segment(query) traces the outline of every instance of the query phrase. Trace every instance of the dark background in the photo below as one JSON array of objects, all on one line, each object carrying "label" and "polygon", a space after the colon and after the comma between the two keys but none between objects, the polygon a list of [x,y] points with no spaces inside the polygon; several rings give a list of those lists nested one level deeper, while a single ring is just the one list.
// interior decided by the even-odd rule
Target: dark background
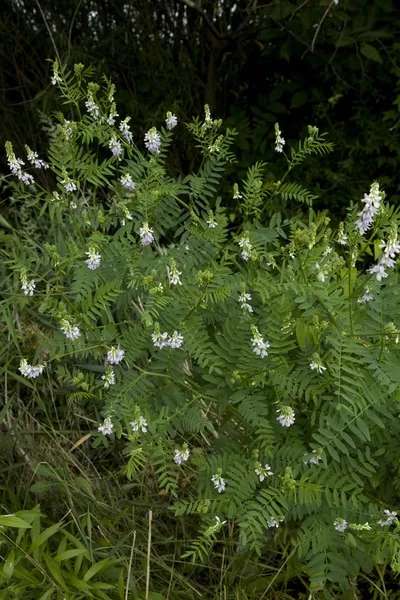
[{"label": "dark background", "polygon": [[[226,126],[237,128],[236,151],[239,161],[231,170],[231,180],[240,180],[247,166],[259,160],[268,161],[267,174],[278,179],[286,164],[274,151],[274,123],[278,120],[284,139],[293,144],[309,124],[316,125],[336,143],[335,154],[308,162],[295,176],[318,195],[317,208],[331,207],[339,218],[351,200],[357,202],[376,177],[395,203],[399,202],[400,88],[400,4],[390,0],[296,0],[292,2],[275,0],[206,0],[195,2],[185,0],[3,0],[0,27],[0,110],[0,142],[11,139],[18,154],[25,143],[45,154],[49,123],[45,116],[62,109],[57,89],[50,84],[53,60],[57,52],[61,62],[71,67],[78,62],[94,66],[98,79],[104,73],[114,81],[118,90],[116,98],[121,119],[130,114],[132,129],[140,147],[146,129],[164,122],[166,110],[172,110],[182,122],[202,113],[204,103],[209,102],[214,117],[223,117]],[[196,155],[185,128],[181,128],[170,158],[171,171],[186,173],[196,165]],[[3,156],[0,170],[8,172]]]}]

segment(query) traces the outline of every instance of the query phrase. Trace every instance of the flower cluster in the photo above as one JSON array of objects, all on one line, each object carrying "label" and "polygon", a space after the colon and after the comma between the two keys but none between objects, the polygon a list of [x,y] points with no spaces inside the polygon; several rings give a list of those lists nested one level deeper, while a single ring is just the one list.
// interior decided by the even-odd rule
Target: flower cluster
[{"label": "flower cluster", "polygon": [[112,368],[113,367],[108,367],[108,368],[105,374],[101,376],[101,378],[104,382],[104,388],[109,388],[110,386],[115,384],[115,374]]},{"label": "flower cluster", "polygon": [[110,109],[109,115],[107,119],[106,120],[107,124],[111,126],[115,124],[116,118],[117,117],[119,116],[116,110],[116,106],[115,102],[112,102]]},{"label": "flower cluster", "polygon": [[61,327],[61,330],[68,339],[73,340],[79,338],[81,334],[79,328],[75,325],[71,325],[71,323],[66,319],[62,319],[60,323]]},{"label": "flower cluster", "polygon": [[148,222],[144,222],[142,226],[139,230],[140,237],[141,239],[141,243],[143,246],[150,245],[154,240],[154,234],[153,229],[149,228]]},{"label": "flower cluster", "polygon": [[207,223],[209,228],[212,229],[216,228],[218,224],[214,217],[214,216],[211,210],[209,214],[209,219],[205,222]]},{"label": "flower cluster", "polygon": [[175,330],[172,336],[165,332],[161,333],[158,327],[156,325],[156,329],[152,336],[153,345],[161,350],[165,347],[176,348],[180,348],[183,343],[183,336]]},{"label": "flower cluster", "polygon": [[260,462],[256,462],[255,465],[255,472],[259,477],[260,482],[264,481],[265,477],[274,475],[271,469],[271,467],[267,464],[265,464],[263,468]]},{"label": "flower cluster", "polygon": [[110,417],[106,417],[103,423],[103,424],[98,427],[98,431],[104,435],[110,435],[113,431],[113,427],[114,427]]},{"label": "flower cluster", "polygon": [[363,304],[370,301],[374,300],[374,297],[371,292],[371,288],[368,286],[366,286],[364,295],[356,301],[359,303]]},{"label": "flower cluster", "polygon": [[361,235],[364,235],[366,231],[370,228],[373,223],[374,217],[378,214],[380,207],[381,202],[384,196],[382,192],[379,189],[379,184],[375,181],[371,186],[369,195],[365,194],[362,201],[365,205],[363,209],[357,214],[360,218],[356,220],[356,225],[358,228]]},{"label": "flower cluster", "polygon": [[131,175],[129,174],[125,174],[121,176],[120,181],[122,186],[127,189],[131,190],[135,189],[136,185],[136,184],[132,179]]},{"label": "flower cluster", "polygon": [[171,265],[168,269],[168,276],[169,282],[173,285],[181,285],[182,287],[182,283],[180,279],[180,274],[181,276],[182,272],[178,271],[175,263],[172,259],[171,261]]},{"label": "flower cluster", "polygon": [[98,268],[100,266],[101,262],[101,255],[97,253],[97,251],[95,247],[90,247],[88,252],[84,252],[89,258],[85,261],[87,265],[90,270],[94,270]]},{"label": "flower cluster", "polygon": [[172,129],[177,126],[178,122],[177,117],[169,111],[168,110],[166,117],[167,117],[165,121],[166,123],[167,129],[171,130]]},{"label": "flower cluster", "polygon": [[344,519],[339,517],[335,519],[334,524],[335,529],[340,532],[344,532],[347,529],[348,525],[347,521]]},{"label": "flower cluster", "polygon": [[68,192],[76,191],[77,190],[77,186],[70,178],[66,172],[65,170],[63,174],[64,179],[60,181],[62,182],[61,183]]},{"label": "flower cluster", "polygon": [[59,68],[57,60],[55,60],[53,64],[53,74],[51,78],[51,81],[52,85],[56,85],[62,82],[62,79],[59,72]]},{"label": "flower cluster", "polygon": [[123,136],[126,140],[128,143],[132,143],[133,139],[133,135],[131,131],[130,130],[129,122],[131,117],[127,117],[123,120],[122,120],[119,126],[119,129]]},{"label": "flower cluster", "polygon": [[276,138],[275,143],[275,151],[282,153],[283,151],[283,147],[285,144],[285,140],[281,136],[281,132],[279,128],[279,124],[275,122],[274,130],[275,128],[275,134]]},{"label": "flower cluster", "polygon": [[285,519],[281,518],[277,518],[271,517],[267,522],[267,526],[270,528],[274,528],[272,527],[279,528],[280,523]]},{"label": "flower cluster", "polygon": [[348,240],[348,236],[347,235],[344,231],[344,225],[342,221],[339,225],[339,228],[337,238],[337,242],[341,245],[346,245]]},{"label": "flower cluster", "polygon": [[251,313],[253,312],[253,310],[252,306],[247,302],[251,300],[251,295],[247,293],[243,292],[239,297],[239,302],[241,306],[242,309],[247,311]]},{"label": "flower cluster", "polygon": [[246,261],[249,260],[252,249],[253,248],[249,241],[249,237],[247,233],[239,240],[238,244],[242,249],[241,255],[242,259]]},{"label": "flower cluster", "polygon": [[295,413],[293,409],[289,406],[283,406],[275,412],[279,412],[277,419],[282,426],[284,427],[288,427],[292,425],[295,421]]},{"label": "flower cluster", "polygon": [[188,447],[189,446],[185,443],[182,448],[181,450],[177,449],[174,450],[174,462],[179,465],[183,462],[185,462],[188,460],[190,453]]},{"label": "flower cluster", "polygon": [[7,157],[7,162],[12,174],[24,183],[29,185],[34,183],[34,179],[32,175],[23,172],[21,167],[26,163],[15,156],[11,142],[7,141],[5,144],[5,146]]},{"label": "flower cluster", "polygon": [[122,148],[121,141],[119,140],[114,136],[112,136],[111,140],[110,140],[108,145],[113,155],[114,156],[118,157],[119,160],[121,160]]},{"label": "flower cluster", "polygon": [[[318,465],[320,460],[321,460],[321,455],[322,451],[321,449],[319,450],[313,450],[311,454],[308,459],[304,460],[304,464],[313,464]],[[307,453],[304,455],[307,456]]]},{"label": "flower cluster", "polygon": [[316,370],[318,373],[322,374],[326,369],[326,368],[323,364],[321,359],[318,353],[314,353],[312,357],[312,361],[310,365],[311,370]]},{"label": "flower cluster", "polygon": [[26,271],[24,270],[21,274],[20,278],[21,282],[21,288],[25,295],[33,296],[36,285],[34,279],[33,279],[29,282],[26,275]]},{"label": "flower cluster", "polygon": [[45,364],[41,364],[36,366],[29,365],[26,359],[21,359],[19,369],[22,375],[28,378],[35,378],[42,374],[45,368]]},{"label": "flower cluster", "polygon": [[254,336],[251,340],[253,347],[253,352],[262,358],[268,356],[267,349],[271,346],[267,340],[265,343],[263,338],[256,327],[253,324],[252,331]]},{"label": "flower cluster", "polygon": [[157,131],[156,127],[152,127],[145,135],[144,139],[145,143],[145,147],[154,154],[159,154],[160,150],[161,142],[160,134]]},{"label": "flower cluster", "polygon": [[142,416],[138,416],[134,421],[130,422],[133,432],[137,432],[141,430],[142,434],[147,432],[147,425],[148,427],[147,420]]},{"label": "flower cluster", "polygon": [[125,351],[118,348],[116,348],[112,346],[110,350],[108,351],[107,356],[107,361],[111,364],[118,364],[122,361],[124,357]]},{"label": "flower cluster", "polygon": [[100,120],[100,110],[95,100],[94,95],[98,87],[94,84],[89,83],[88,94],[88,98],[86,102],[85,100],[85,105],[87,110],[91,117],[95,120]]},{"label": "flower cluster", "polygon": [[42,160],[38,158],[38,153],[33,151],[28,147],[30,146],[25,145],[28,160],[35,168],[40,169],[42,168],[47,169],[49,168],[49,165]]},{"label": "flower cluster", "polygon": [[218,493],[222,493],[225,489],[226,487],[226,483],[224,479],[222,477],[222,471],[220,468],[217,473],[212,476],[211,480],[218,492]]},{"label": "flower cluster", "polygon": [[379,246],[383,251],[383,254],[378,263],[369,269],[367,270],[371,274],[375,274],[377,281],[380,281],[388,276],[385,268],[392,268],[395,266],[396,256],[400,251],[400,245],[397,239],[397,229],[395,224],[391,231],[387,243],[383,239]]},{"label": "flower cluster", "polygon": [[386,518],[378,520],[378,524],[382,527],[386,526],[390,526],[393,522],[396,516],[397,516],[397,512],[393,511],[392,512],[385,508],[384,513]]}]

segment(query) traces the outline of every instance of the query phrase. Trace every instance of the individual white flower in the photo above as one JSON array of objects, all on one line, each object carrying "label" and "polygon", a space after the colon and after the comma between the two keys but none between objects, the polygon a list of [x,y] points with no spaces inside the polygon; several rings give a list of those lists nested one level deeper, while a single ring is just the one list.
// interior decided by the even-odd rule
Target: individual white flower
[{"label": "individual white flower", "polygon": [[274,130],[275,128],[275,134],[276,138],[275,143],[275,151],[279,152],[279,153],[283,152],[283,147],[285,144],[285,140],[281,136],[281,132],[279,128],[279,124],[275,122]]},{"label": "individual white flower", "polygon": [[356,301],[359,303],[361,303],[363,304],[370,301],[374,300],[374,296],[371,293],[371,288],[368,286],[366,286],[364,295]]},{"label": "individual white flower", "polygon": [[109,388],[110,386],[115,384],[115,374],[112,368],[113,367],[109,367],[104,375],[101,376],[101,379],[104,380],[104,388]]},{"label": "individual white flower", "polygon": [[169,336],[167,332],[162,333],[161,334],[159,330],[158,332],[154,332],[151,337],[152,337],[153,345],[161,349],[169,345],[169,341],[168,340]]},{"label": "individual white flower", "polygon": [[143,434],[147,432],[147,421],[143,416],[139,416],[135,421],[130,422],[131,427],[134,432],[141,430]]},{"label": "individual white flower", "polygon": [[252,246],[249,241],[249,237],[247,233],[239,240],[238,244],[242,249],[241,255],[242,259],[246,261],[250,258],[250,254],[252,249]]},{"label": "individual white flower", "polygon": [[94,270],[98,268],[100,266],[101,262],[101,255],[97,253],[96,249],[94,247],[90,247],[88,252],[84,253],[90,257],[85,261],[87,265],[90,270]]},{"label": "individual white flower", "polygon": [[127,141],[128,143],[132,143],[133,139],[133,135],[128,124],[130,120],[130,117],[126,117],[120,124],[119,126],[119,130],[120,130],[123,136]]},{"label": "individual white flower", "polygon": [[36,366],[29,365],[26,359],[21,359],[19,369],[22,375],[28,378],[35,378],[42,374],[45,368],[45,364],[38,365]]},{"label": "individual white flower", "polygon": [[140,237],[141,239],[141,243],[143,246],[150,245],[154,240],[154,233],[153,229],[149,228],[148,222],[144,222],[142,226],[139,230]]},{"label": "individual white flower", "polygon": [[373,224],[374,218],[378,213],[380,209],[381,202],[383,198],[383,193],[379,189],[379,184],[375,181],[371,186],[369,195],[365,194],[362,200],[365,206],[358,214],[359,218],[355,223],[358,228],[361,235],[364,235],[365,233],[371,226]]},{"label": "individual white flower", "polygon": [[110,350],[108,351],[107,355],[107,359],[110,364],[116,364],[120,363],[123,359],[124,357],[125,351],[120,349],[121,348],[116,348],[112,346]]},{"label": "individual white flower", "polygon": [[27,157],[29,162],[36,168],[41,169],[41,168],[48,169],[49,165],[42,160],[38,158],[38,153],[33,151],[28,147],[30,146],[25,145],[25,148],[27,152]]},{"label": "individual white flower", "polygon": [[224,479],[222,477],[222,472],[220,469],[217,473],[212,476],[211,480],[213,483],[215,488],[217,489],[218,493],[222,493],[225,489],[226,487],[226,483]]},{"label": "individual white flower", "polygon": [[178,271],[175,264],[173,263],[172,263],[170,268],[168,268],[168,276],[169,282],[173,285],[181,285],[182,287],[182,283],[180,279],[180,274],[181,276],[182,272]]},{"label": "individual white flower", "polygon": [[98,427],[98,431],[104,435],[110,435],[112,434],[114,425],[113,424],[110,417],[106,417],[103,423],[103,424]]},{"label": "individual white flower", "polygon": [[254,336],[251,340],[253,347],[253,352],[262,358],[268,356],[267,350],[270,346],[268,341],[264,342],[264,340],[255,326],[252,326],[252,331]]},{"label": "individual white flower", "polygon": [[29,282],[27,278],[25,268],[21,273],[20,279],[21,281],[21,288],[25,295],[33,296],[36,285],[34,279],[33,279]]},{"label": "individual white flower", "polygon": [[66,319],[62,319],[60,323],[61,327],[61,330],[68,339],[73,340],[79,338],[81,334],[79,329],[76,325],[74,326]]},{"label": "individual white flower", "polygon": [[255,467],[255,472],[259,477],[260,482],[264,481],[265,477],[274,475],[271,469],[271,467],[267,464],[265,464],[264,467],[258,462],[256,462]]},{"label": "individual white flower", "polygon": [[334,526],[336,530],[340,532],[344,532],[347,529],[348,525],[347,521],[342,518],[339,518],[338,516],[334,522]]},{"label": "individual white flower", "polygon": [[283,520],[282,518],[277,518],[271,517],[267,522],[267,526],[270,528],[274,528],[272,527],[279,528],[280,523],[284,521]]},{"label": "individual white flower", "polygon": [[239,297],[239,302],[241,306],[241,308],[251,313],[253,312],[253,310],[252,306],[247,302],[251,300],[251,295],[247,293],[243,292]]},{"label": "individual white flower", "polygon": [[174,348],[179,348],[182,346],[183,342],[183,336],[175,330],[173,334],[169,338],[167,344],[169,347]]},{"label": "individual white flower", "polygon": [[145,146],[148,150],[154,154],[158,154],[160,151],[161,142],[160,135],[157,131],[156,127],[152,127],[145,135],[144,139],[145,141]]},{"label": "individual white flower", "polygon": [[318,353],[314,353],[312,359],[313,359],[310,365],[311,370],[315,370],[319,373],[322,374],[326,369],[326,368],[323,364],[321,359]]},{"label": "individual white flower", "polygon": [[177,449],[174,450],[174,462],[179,465],[183,462],[185,462],[188,460],[190,453],[187,444],[184,444],[181,450]]},{"label": "individual white flower", "polygon": [[386,518],[378,521],[378,524],[382,527],[386,526],[390,526],[393,522],[396,516],[397,516],[397,512],[388,510],[389,509],[385,509],[384,512]]},{"label": "individual white flower", "polygon": [[167,128],[168,129],[170,130],[177,126],[178,122],[177,117],[169,111],[168,111],[166,116],[167,116],[166,120],[165,120]]},{"label": "individual white flower", "polygon": [[277,419],[283,427],[288,427],[292,425],[295,421],[295,414],[294,409],[288,406],[282,406],[282,407],[275,412],[279,413]]},{"label": "individual white flower", "polygon": [[114,136],[113,136],[108,144],[113,156],[115,156],[120,160],[121,160],[122,148],[121,142]]},{"label": "individual white flower", "polygon": [[132,179],[131,175],[129,174],[125,174],[121,176],[120,181],[122,186],[127,189],[131,190],[135,189],[136,185],[136,184]]}]

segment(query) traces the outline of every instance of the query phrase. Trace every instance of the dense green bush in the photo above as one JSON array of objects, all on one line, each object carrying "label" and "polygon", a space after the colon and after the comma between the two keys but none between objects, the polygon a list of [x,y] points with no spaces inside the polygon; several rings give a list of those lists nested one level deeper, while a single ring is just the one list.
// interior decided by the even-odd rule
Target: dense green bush
[{"label": "dense green bush", "polygon": [[[312,211],[313,193],[291,180],[293,170],[309,157],[329,154],[333,145],[311,125],[304,139],[289,150],[277,123],[274,132],[276,157],[287,165],[281,181],[265,180],[261,161],[250,168],[245,178],[234,185],[231,199],[241,217],[231,224],[218,191],[226,166],[236,161],[230,149],[235,133],[212,118],[206,105],[205,118],[186,125],[203,157],[197,171],[182,178],[166,172],[165,159],[181,126],[170,112],[163,127],[149,129],[142,144],[130,130],[128,119],[118,121],[113,86],[106,78],[101,86],[89,81],[91,70],[75,64],[73,73],[61,72],[55,62],[53,80],[70,112],[68,120],[59,112],[52,130],[48,163],[27,148],[28,171],[7,142],[7,161],[14,177],[9,184],[16,213],[30,207],[40,232],[28,248],[11,223],[4,253],[7,272],[3,289],[3,312],[9,331],[6,377],[18,386],[19,396],[47,419],[49,410],[46,398],[50,395],[57,420],[77,405],[86,416],[81,428],[90,437],[93,450],[104,448],[110,469],[122,470],[127,479],[145,489],[149,509],[154,502],[172,525],[185,569],[198,569],[223,552],[233,578],[258,581],[250,597],[283,592],[291,577],[317,598],[354,589],[366,574],[389,565],[398,574],[400,561],[400,525],[395,512],[399,482],[396,463],[399,429],[399,283],[395,264],[400,245],[397,239],[398,211],[384,202],[385,196],[376,181],[361,202],[351,206],[339,229],[330,229],[328,214]],[[307,218],[272,211],[278,199],[307,207]],[[277,571],[266,583],[261,576],[263,562],[273,564]],[[112,590],[96,597],[121,597]],[[66,589],[73,593],[74,580],[70,578]]]}]

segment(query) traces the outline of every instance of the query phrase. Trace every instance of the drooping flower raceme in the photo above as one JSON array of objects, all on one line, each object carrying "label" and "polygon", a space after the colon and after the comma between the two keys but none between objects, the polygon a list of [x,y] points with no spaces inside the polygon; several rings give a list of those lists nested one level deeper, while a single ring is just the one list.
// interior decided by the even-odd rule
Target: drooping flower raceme
[{"label": "drooping flower raceme", "polygon": [[396,516],[397,516],[397,512],[388,510],[389,509],[385,509],[384,511],[385,517],[384,519],[379,519],[378,524],[382,527],[386,526],[390,526],[393,522]]},{"label": "drooping flower raceme", "polygon": [[265,464],[264,467],[259,462],[255,462],[255,472],[259,477],[260,482],[264,481],[265,477],[274,475],[271,469],[271,467],[267,464]]},{"label": "drooping flower raceme", "polygon": [[156,127],[152,127],[144,136],[145,146],[148,150],[154,154],[158,154],[160,151],[161,142],[160,135],[157,131]]},{"label": "drooping flower raceme", "polygon": [[171,261],[171,265],[168,270],[168,276],[169,282],[173,285],[179,285],[183,286],[181,281],[180,276],[183,272],[178,271],[176,265],[174,261]]},{"label": "drooping flower raceme", "polygon": [[335,529],[340,532],[344,532],[347,529],[348,525],[347,521],[344,519],[339,517],[335,519],[334,524]]},{"label": "drooping flower raceme", "polygon": [[122,141],[118,140],[114,135],[109,142],[109,147],[113,155],[114,156],[121,160],[122,150],[121,142]]},{"label": "drooping flower raceme", "polygon": [[183,336],[179,332],[175,330],[171,337],[170,335],[169,337],[168,344],[170,348],[179,348],[182,346],[183,342]]},{"label": "drooping flower raceme", "polygon": [[105,374],[101,376],[101,378],[104,382],[104,388],[109,388],[110,386],[115,384],[115,374],[112,368],[113,367],[108,367],[108,368]]},{"label": "drooping flower raceme", "polygon": [[5,144],[5,146],[7,157],[7,162],[12,174],[24,183],[28,185],[33,184],[34,180],[33,176],[27,173],[23,172],[21,167],[26,163],[19,158],[17,159],[14,153],[13,148],[11,142],[7,141]]},{"label": "drooping flower raceme", "polygon": [[295,421],[295,413],[293,409],[289,406],[283,406],[276,411],[279,413],[277,419],[282,426],[284,427],[288,427],[292,425]]},{"label": "drooping flower raceme", "polygon": [[130,132],[129,120],[130,122],[130,117],[126,117],[119,125],[119,129],[123,136],[127,141],[128,143],[132,143],[133,139],[133,135],[131,131]]},{"label": "drooping flower raceme", "polygon": [[131,422],[130,422],[133,432],[137,432],[137,431],[141,430],[142,434],[147,432],[147,425],[148,427],[147,421],[143,416],[139,416],[138,418]]},{"label": "drooping flower raceme", "polygon": [[383,197],[383,193],[379,189],[379,184],[375,181],[371,186],[369,195],[365,194],[362,200],[365,206],[358,214],[360,218],[356,221],[356,225],[358,228],[361,235],[364,235],[366,231],[370,228],[374,221],[374,217],[378,214]]},{"label": "drooping flower raceme", "polygon": [[242,249],[241,255],[242,259],[246,261],[250,258],[250,254],[252,250],[252,246],[249,241],[249,237],[247,233],[239,240],[238,244]]},{"label": "drooping flower raceme", "polygon": [[34,279],[30,281],[28,281],[25,270],[23,270],[20,277],[21,283],[21,288],[25,295],[33,296],[36,285]]},{"label": "drooping flower raceme", "polygon": [[131,175],[129,174],[125,174],[121,176],[120,181],[122,186],[127,189],[131,190],[135,189],[136,185],[136,184],[132,179]]},{"label": "drooping flower raceme", "polygon": [[22,375],[28,378],[35,378],[42,374],[45,368],[45,364],[41,364],[36,366],[29,365],[26,359],[21,359],[19,369]]},{"label": "drooping flower raceme", "polygon": [[63,174],[64,179],[60,181],[62,185],[63,185],[66,191],[70,192],[75,191],[77,190],[77,186],[73,180],[72,181],[66,172],[65,170]]},{"label": "drooping flower raceme", "polygon": [[363,304],[370,301],[374,300],[374,297],[371,292],[371,288],[368,286],[366,286],[364,295],[356,301],[359,303]]},{"label": "drooping flower raceme", "polygon": [[73,340],[79,338],[81,334],[79,329],[76,325],[72,325],[67,319],[62,319],[60,323],[61,326],[61,330],[68,339]]},{"label": "drooping flower raceme", "polygon": [[98,268],[100,266],[101,262],[101,255],[97,253],[97,252],[96,248],[92,247],[90,247],[88,252],[84,252],[89,258],[85,261],[87,265],[90,270],[94,270]]},{"label": "drooping flower raceme", "polygon": [[312,357],[312,361],[310,365],[311,370],[315,370],[319,373],[322,374],[326,369],[326,368],[323,364],[321,359],[318,353],[314,353]]},{"label": "drooping flower raceme", "polygon": [[113,427],[114,427],[110,417],[106,417],[102,425],[99,426],[98,429],[99,432],[106,436],[111,435],[113,431]]},{"label": "drooping flower raceme", "polygon": [[283,152],[283,146],[285,145],[285,141],[283,137],[281,137],[281,132],[279,128],[279,124],[275,122],[275,127],[274,125],[276,139],[275,140],[275,151],[279,152],[279,153]]},{"label": "drooping flower raceme", "polygon": [[110,109],[109,115],[106,120],[106,121],[108,125],[113,126],[115,123],[116,119],[119,115],[116,110],[116,106],[115,102],[112,102]]},{"label": "drooping flower raceme", "polygon": [[121,348],[116,348],[112,346],[110,350],[108,351],[107,355],[107,359],[110,364],[118,364],[122,361],[124,357],[125,351],[120,349]]},{"label": "drooping flower raceme", "polygon": [[400,251],[400,244],[397,239],[397,226],[393,224],[387,243],[383,239],[379,246],[383,251],[383,253],[378,263],[369,269],[368,270],[369,274],[374,274],[379,282],[388,276],[386,269],[394,267],[396,262],[396,256]]},{"label": "drooping flower raceme", "polygon": [[47,169],[49,168],[49,165],[42,160],[38,158],[38,153],[33,151],[28,147],[30,146],[25,145],[28,160],[35,168],[40,169],[42,168]]},{"label": "drooping flower raceme", "polygon": [[144,222],[142,226],[139,230],[140,237],[141,239],[141,243],[143,246],[150,245],[154,240],[153,229],[149,228],[148,222]]},{"label": "drooping flower raceme", "polygon": [[256,327],[253,324],[251,328],[254,337],[251,340],[253,347],[253,352],[262,358],[268,356],[267,349],[271,346],[267,340],[265,343],[263,338]]},{"label": "drooping flower raceme", "polygon": [[253,312],[253,307],[247,302],[251,300],[251,295],[247,293],[243,292],[239,297],[239,302],[241,306],[242,309],[247,311],[251,313]]},{"label": "drooping flower raceme", "polygon": [[172,129],[177,126],[178,122],[177,117],[169,111],[168,110],[166,117],[167,117],[165,121],[166,123],[167,129],[171,130]]},{"label": "drooping flower raceme", "polygon": [[346,245],[348,240],[348,236],[347,235],[344,231],[344,225],[342,221],[339,225],[339,228],[337,238],[337,242],[341,245]]},{"label": "drooping flower raceme", "polygon": [[212,476],[211,480],[213,483],[215,488],[217,489],[218,493],[222,493],[225,489],[226,487],[226,483],[224,479],[222,477],[222,471],[220,468],[217,473]]},{"label": "drooping flower raceme", "polygon": [[177,449],[174,450],[174,462],[179,465],[183,462],[185,462],[188,460],[190,453],[188,447],[189,446],[185,443],[182,448],[181,450]]}]

